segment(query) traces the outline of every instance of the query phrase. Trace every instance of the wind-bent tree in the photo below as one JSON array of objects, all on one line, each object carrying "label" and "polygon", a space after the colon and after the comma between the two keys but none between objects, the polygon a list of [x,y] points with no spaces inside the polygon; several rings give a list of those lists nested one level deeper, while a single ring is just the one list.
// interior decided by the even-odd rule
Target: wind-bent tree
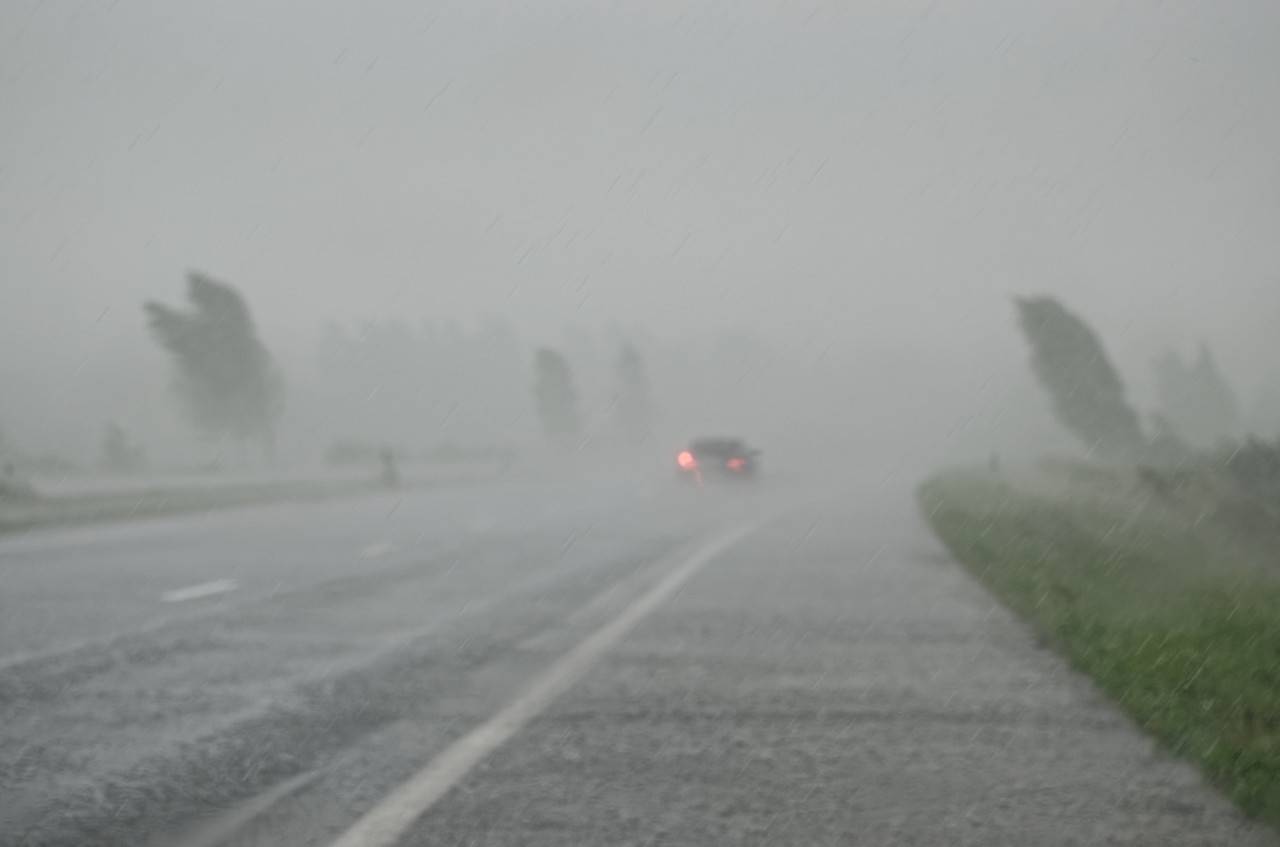
[{"label": "wind-bent tree", "polygon": [[576,390],[570,365],[563,355],[553,349],[544,347],[536,350],[534,364],[534,396],[537,412],[545,433],[551,441],[564,445],[579,435],[581,428]]},{"label": "wind-bent tree", "polygon": [[620,432],[633,446],[642,444],[651,436],[652,422],[652,407],[650,387],[644,362],[638,350],[631,343],[623,343],[615,363],[616,399],[614,410]]},{"label": "wind-bent tree", "polygon": [[1239,423],[1239,407],[1234,391],[1218,368],[1206,344],[1201,344],[1197,358],[1193,363],[1187,363],[1175,352],[1168,352],[1154,363],[1155,382],[1163,413],[1173,430],[1192,444],[1204,447],[1211,446],[1217,441],[1237,434]]},{"label": "wind-bent tree", "polygon": [[1144,456],[1146,443],[1138,417],[1126,400],[1123,384],[1096,335],[1089,326],[1051,297],[1015,298],[1020,326],[1031,348],[1033,372],[1051,397],[1053,412],[1061,424],[1101,458],[1117,460],[1138,460]]},{"label": "wind-bent tree", "polygon": [[109,422],[104,428],[101,444],[101,462],[104,469],[114,473],[137,473],[146,467],[146,454],[142,447],[131,440],[124,428],[115,422]]},{"label": "wind-bent tree", "polygon": [[235,288],[197,272],[187,275],[187,295],[191,308],[184,310],[149,301],[144,307],[152,334],[163,349],[171,355],[175,369],[175,388],[191,423],[205,435],[232,439],[241,442],[258,441],[269,451],[273,447],[275,422],[281,409],[282,385],[269,353],[259,339],[247,305]]}]

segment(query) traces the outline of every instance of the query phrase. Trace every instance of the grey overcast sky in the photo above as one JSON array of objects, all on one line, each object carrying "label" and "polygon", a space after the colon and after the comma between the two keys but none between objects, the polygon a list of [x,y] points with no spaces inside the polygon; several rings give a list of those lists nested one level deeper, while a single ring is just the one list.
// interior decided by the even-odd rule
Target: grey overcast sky
[{"label": "grey overcast sky", "polygon": [[1090,318],[1122,361],[1140,367],[1158,346],[1207,337],[1243,381],[1260,379],[1259,355],[1273,354],[1280,292],[1280,6],[1272,0],[1196,2],[816,2],[272,2],[266,0],[70,2],[7,1],[0,16],[0,377],[68,390],[78,363],[106,349],[146,349],[139,305],[148,296],[178,300],[183,270],[197,267],[239,285],[275,345],[303,349],[327,319],[507,316],[531,334],[620,319],[679,334],[711,324],[746,326],[786,342],[911,348],[924,357],[962,357],[968,349],[1022,358],[1007,300],[1011,293],[1053,291]]}]

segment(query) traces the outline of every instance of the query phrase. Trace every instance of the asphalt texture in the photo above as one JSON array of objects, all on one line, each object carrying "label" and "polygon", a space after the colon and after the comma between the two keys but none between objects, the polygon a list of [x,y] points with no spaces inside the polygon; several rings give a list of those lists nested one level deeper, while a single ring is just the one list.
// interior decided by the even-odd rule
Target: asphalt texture
[{"label": "asphalt texture", "polygon": [[[0,539],[0,845],[329,845],[545,678],[600,633],[632,613],[635,623],[474,765],[457,771],[437,801],[411,816],[396,845],[880,845],[1256,845],[1280,843],[1272,832],[1246,821],[1188,765],[1168,757],[949,560],[916,515],[908,481],[870,478],[830,490],[779,478],[697,489],[666,478],[595,477],[554,481],[513,480],[307,504],[266,506],[71,530],[41,531]],[[640,616],[635,609],[709,539],[735,527],[748,532]]]}]

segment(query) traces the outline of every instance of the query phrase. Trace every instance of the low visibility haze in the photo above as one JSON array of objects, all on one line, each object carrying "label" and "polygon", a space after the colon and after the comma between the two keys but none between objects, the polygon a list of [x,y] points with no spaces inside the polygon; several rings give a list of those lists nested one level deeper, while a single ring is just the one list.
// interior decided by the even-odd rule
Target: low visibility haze
[{"label": "low visibility haze", "polygon": [[340,438],[427,446],[444,441],[520,445],[540,438],[532,393],[534,349],[554,346],[572,365],[585,419],[608,417],[617,350],[628,341],[642,353],[656,412],[654,452],[706,429],[745,436],[777,454],[803,443],[847,444],[846,454],[917,459],[1070,448],[1033,383],[1011,298],[1044,293],[1061,299],[1097,329],[1139,411],[1157,402],[1152,363],[1171,349],[1189,357],[1205,342],[1238,395],[1243,428],[1280,432],[1274,325],[1280,310],[1280,110],[1275,109],[1280,9],[1266,1],[1225,3],[587,3],[16,3],[0,9],[0,428],[22,448],[92,462],[104,424],[115,421],[162,459],[200,455],[171,391],[170,363],[148,335],[144,301],[181,305],[191,269],[232,284],[244,297],[285,384],[277,444],[283,457],[306,461]]},{"label": "low visibility haze", "polygon": [[457,0],[0,0],[0,845],[205,847],[645,844],[1274,847],[1280,834],[1280,6],[1278,0],[740,0]]}]

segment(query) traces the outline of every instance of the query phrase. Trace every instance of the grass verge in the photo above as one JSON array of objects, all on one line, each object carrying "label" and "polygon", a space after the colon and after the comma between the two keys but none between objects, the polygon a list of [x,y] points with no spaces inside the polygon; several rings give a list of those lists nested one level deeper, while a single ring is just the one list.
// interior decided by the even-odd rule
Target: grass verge
[{"label": "grass verge", "polygon": [[32,500],[11,504],[0,503],[0,535],[50,527],[110,522],[178,514],[281,501],[310,501],[379,490],[374,482],[313,483],[299,482],[281,482],[199,488],[159,489],[128,493],[74,496]]},{"label": "grass verge", "polygon": [[922,511],[942,542],[994,595],[1029,622],[1173,753],[1193,761],[1247,813],[1280,826],[1280,551],[1249,549],[1248,538],[1225,543],[1219,526],[1149,506],[1139,495],[1120,500],[1113,485],[1107,498],[1092,498],[1077,487],[1053,493],[1037,487],[1034,493],[981,473],[951,473],[928,480],[917,492]]}]

